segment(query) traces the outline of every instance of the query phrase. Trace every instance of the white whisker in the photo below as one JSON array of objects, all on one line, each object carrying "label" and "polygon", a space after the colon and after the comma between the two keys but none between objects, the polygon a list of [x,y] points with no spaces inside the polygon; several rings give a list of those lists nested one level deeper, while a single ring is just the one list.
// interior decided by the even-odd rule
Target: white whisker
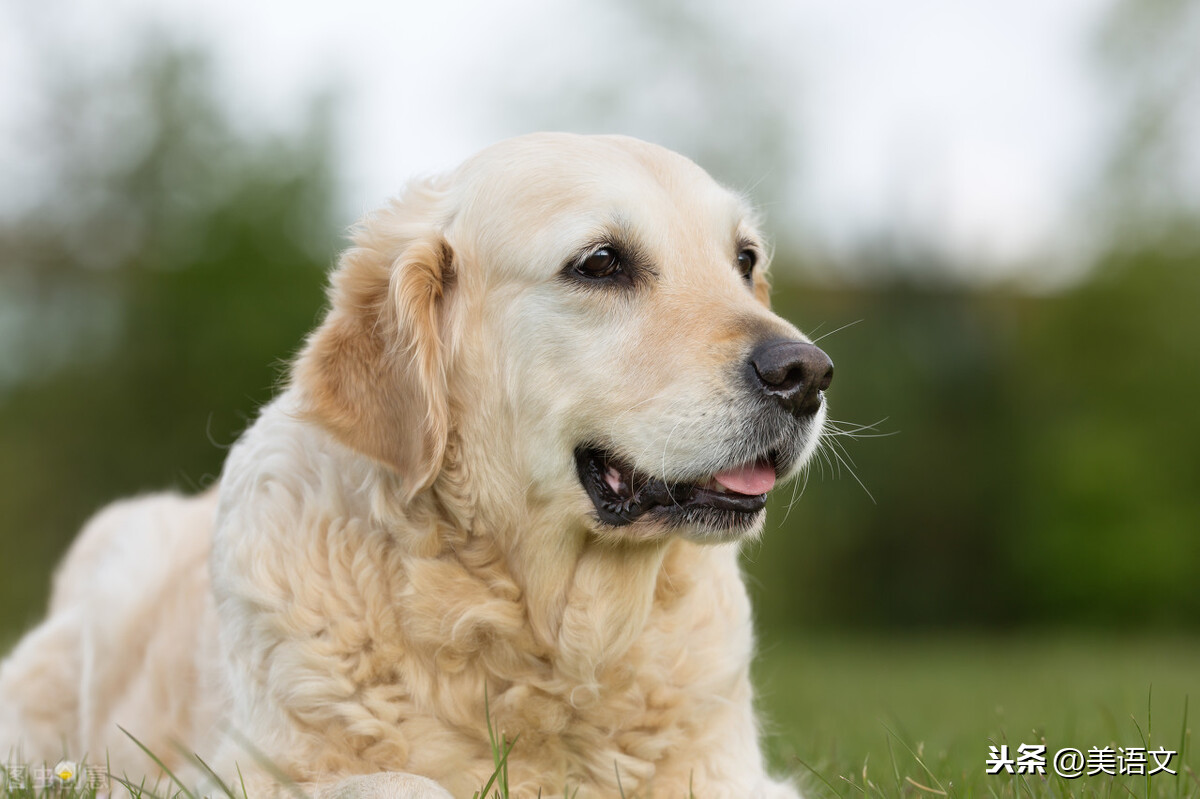
[{"label": "white whisker", "polygon": [[[877,504],[873,495],[858,476],[852,466],[853,461],[847,462],[849,456],[847,453],[845,460],[837,449],[831,447],[829,451],[846,469],[867,495],[873,504]],[[829,439],[831,445],[836,443],[834,439]]]},{"label": "white whisker", "polygon": [[857,319],[818,337],[812,340],[813,345],[814,344],[830,336],[864,321],[863,319]]},{"label": "white whisker", "polygon": [[[888,437],[898,434],[899,431],[879,432],[877,428],[881,424],[887,421],[889,417],[885,417],[874,423],[859,425],[854,423],[835,420],[826,420],[827,435],[854,438],[875,438]],[[870,434],[862,431],[872,431]]]}]

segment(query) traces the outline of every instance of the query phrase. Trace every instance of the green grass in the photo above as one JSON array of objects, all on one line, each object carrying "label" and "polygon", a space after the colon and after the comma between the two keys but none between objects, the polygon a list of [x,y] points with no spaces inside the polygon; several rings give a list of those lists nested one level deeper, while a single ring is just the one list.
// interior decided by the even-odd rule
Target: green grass
[{"label": "green grass", "polygon": [[[1200,639],[1092,637],[1044,635],[1032,637],[819,637],[767,644],[756,670],[760,707],[769,720],[768,750],[776,770],[797,774],[809,797],[894,796],[1031,797],[1200,797],[1200,782],[1194,774],[1186,707],[1200,700]],[[1170,764],[1179,775],[1058,778],[1050,762],[1055,752],[1068,746],[1087,752],[1104,746],[1177,750]],[[985,775],[989,746],[1004,744],[1015,754],[1018,744],[1046,744],[1048,775]]]},{"label": "green grass", "polygon": [[[1165,637],[1060,636],[1047,634],[1033,637],[810,637],[766,643],[756,668],[760,708],[768,720],[768,749],[776,773],[795,773],[807,797],[1008,797],[1023,799],[1105,797],[1200,799],[1200,786],[1188,723],[1200,712],[1200,639]],[[1170,764],[1179,775],[1058,778],[1050,763],[1053,753],[1065,747],[1087,750],[1104,746],[1159,748],[1178,751]],[[1047,775],[985,775],[990,745],[1046,744]],[[485,718],[479,722],[490,731],[496,772],[475,796],[508,799],[507,764],[521,759],[521,740],[504,740]],[[8,786],[0,789],[0,799],[95,799],[91,792],[76,788],[38,789]],[[134,799],[183,796],[173,785],[129,785]],[[547,795],[561,793],[562,786],[544,786]],[[228,793],[242,799],[245,793],[236,786]],[[113,781],[114,797],[126,793]]]}]

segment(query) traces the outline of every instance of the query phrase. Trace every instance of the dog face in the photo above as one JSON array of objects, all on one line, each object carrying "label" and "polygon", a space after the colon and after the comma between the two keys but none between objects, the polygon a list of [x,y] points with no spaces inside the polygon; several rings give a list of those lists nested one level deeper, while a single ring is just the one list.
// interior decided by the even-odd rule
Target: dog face
[{"label": "dog face", "polygon": [[717,543],[760,531],[766,494],[778,480],[794,477],[815,447],[825,416],[824,392],[833,374],[829,359],[767,305],[767,248],[744,202],[682,156],[632,139],[541,134],[504,142],[480,153],[443,181],[411,192],[384,215],[368,221],[334,278],[333,309],[302,357],[295,374],[313,415],[347,443],[399,470],[413,494],[435,484],[445,465],[449,437],[476,502],[492,507],[548,506],[602,538],[653,540],[673,535]]}]

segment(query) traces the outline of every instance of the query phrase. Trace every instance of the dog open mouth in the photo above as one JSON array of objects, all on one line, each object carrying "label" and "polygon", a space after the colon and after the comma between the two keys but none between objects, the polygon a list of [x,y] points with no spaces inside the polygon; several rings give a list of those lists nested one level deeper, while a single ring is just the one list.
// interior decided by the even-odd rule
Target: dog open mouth
[{"label": "dog open mouth", "polygon": [[736,528],[751,525],[766,504],[766,495],[776,482],[776,459],[774,455],[719,471],[695,482],[671,482],[636,471],[625,461],[607,450],[581,446],[575,453],[579,478],[594,505],[600,521],[615,526],[626,525],[651,512],[679,523],[702,521],[711,526]]}]

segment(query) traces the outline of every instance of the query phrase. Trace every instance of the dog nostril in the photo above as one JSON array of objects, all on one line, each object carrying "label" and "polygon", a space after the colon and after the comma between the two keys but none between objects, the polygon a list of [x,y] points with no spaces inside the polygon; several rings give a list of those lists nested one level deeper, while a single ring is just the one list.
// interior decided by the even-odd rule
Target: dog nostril
[{"label": "dog nostril", "polygon": [[761,363],[756,361],[754,365],[757,373],[764,384],[775,390],[782,391],[794,390],[806,379],[803,366],[788,363],[780,364]]},{"label": "dog nostril", "polygon": [[787,410],[796,416],[809,415],[816,412],[821,404],[820,392],[828,388],[832,381],[833,365],[827,354],[811,343],[795,340],[774,340],[760,345],[753,350],[749,359],[755,375],[758,390],[774,399]]},{"label": "dog nostril", "polygon": [[825,355],[827,365],[820,377],[817,386],[818,390],[823,391],[829,388],[833,379],[834,366],[831,360]]}]

